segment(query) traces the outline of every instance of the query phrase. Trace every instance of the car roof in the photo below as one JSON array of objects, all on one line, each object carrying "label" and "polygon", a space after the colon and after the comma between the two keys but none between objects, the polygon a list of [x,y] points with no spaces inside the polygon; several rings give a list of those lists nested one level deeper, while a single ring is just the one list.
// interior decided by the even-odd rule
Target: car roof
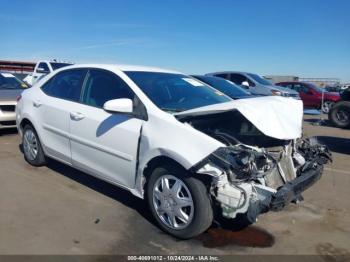
[{"label": "car roof", "polygon": [[292,84],[296,83],[305,84],[312,84],[308,82],[298,81],[281,81],[283,82],[278,82],[275,84]]},{"label": "car roof", "polygon": [[177,74],[181,74],[182,73],[172,70],[165,69],[154,67],[143,66],[133,65],[128,65],[108,64],[73,64],[75,65],[68,66],[61,69],[59,70],[61,71],[70,69],[85,68],[96,68],[110,70],[119,70],[125,72],[129,71],[150,72],[171,73]]},{"label": "car roof", "polygon": [[218,71],[220,72],[216,72],[205,74],[209,76],[209,75],[220,74],[227,74],[231,73],[246,74],[252,74],[248,72],[238,71]]}]

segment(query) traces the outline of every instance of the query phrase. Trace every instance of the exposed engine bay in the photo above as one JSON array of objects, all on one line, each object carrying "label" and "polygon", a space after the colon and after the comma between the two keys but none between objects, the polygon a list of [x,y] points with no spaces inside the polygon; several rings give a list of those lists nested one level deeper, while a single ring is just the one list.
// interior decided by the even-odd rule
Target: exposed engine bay
[{"label": "exposed engine bay", "polygon": [[191,168],[192,172],[211,175],[213,178],[210,190],[213,197],[222,210],[222,215],[227,218],[234,218],[239,214],[244,214],[251,223],[255,222],[258,215],[270,210],[277,211],[282,209],[288,204],[302,199],[301,193],[311,186],[321,177],[324,165],[332,160],[331,154],[326,146],[319,143],[316,138],[304,139],[282,140],[266,136],[261,132],[238,111],[231,111],[222,113],[188,117],[180,120],[184,122],[227,145],[225,147],[221,147]]}]

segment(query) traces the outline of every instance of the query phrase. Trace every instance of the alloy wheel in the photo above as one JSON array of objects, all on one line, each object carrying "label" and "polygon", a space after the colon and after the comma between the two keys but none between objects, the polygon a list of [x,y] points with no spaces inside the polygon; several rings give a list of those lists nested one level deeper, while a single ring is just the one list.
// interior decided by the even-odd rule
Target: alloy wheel
[{"label": "alloy wheel", "polygon": [[334,104],[334,102],[328,101],[327,101],[323,103],[322,108],[322,112],[326,114],[328,114],[330,110]]}]

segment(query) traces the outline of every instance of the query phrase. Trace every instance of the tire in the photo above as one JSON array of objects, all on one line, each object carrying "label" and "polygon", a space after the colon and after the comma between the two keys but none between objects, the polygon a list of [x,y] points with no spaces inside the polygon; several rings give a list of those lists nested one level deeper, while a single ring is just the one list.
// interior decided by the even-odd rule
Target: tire
[{"label": "tire", "polygon": [[46,158],[43,150],[38,136],[34,128],[30,125],[26,125],[23,130],[22,144],[23,148],[24,157],[27,162],[31,165],[36,167],[43,166],[46,164]]},{"label": "tire", "polygon": [[[150,176],[146,186],[146,196],[149,207],[153,216],[162,230],[180,239],[190,239],[202,233],[211,226],[213,219],[213,210],[208,191],[203,182],[191,176],[182,168],[172,164],[168,164],[154,169]],[[186,213],[187,222],[176,215],[180,212],[180,214]],[[171,218],[173,213],[175,213],[175,224]],[[190,197],[192,200],[192,205],[180,207],[191,202]],[[179,190],[174,190],[177,184]],[[164,186],[161,186],[168,184],[168,187]],[[156,210],[164,210],[158,212]]]},{"label": "tire", "polygon": [[346,128],[350,127],[350,102],[346,101],[342,101],[335,104],[330,111],[328,116],[329,120],[334,126],[342,128]]}]

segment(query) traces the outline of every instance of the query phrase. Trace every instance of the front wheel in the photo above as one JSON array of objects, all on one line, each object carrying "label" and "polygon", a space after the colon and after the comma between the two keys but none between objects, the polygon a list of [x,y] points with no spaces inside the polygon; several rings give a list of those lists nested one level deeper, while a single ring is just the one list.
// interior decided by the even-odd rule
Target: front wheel
[{"label": "front wheel", "polygon": [[25,160],[30,164],[34,166],[42,166],[46,164],[46,159],[38,136],[34,128],[30,125],[26,125],[23,130],[23,138],[22,143],[24,155]]},{"label": "front wheel", "polygon": [[154,169],[147,184],[146,193],[147,200],[151,211],[154,217],[162,230],[180,239],[188,239],[196,236],[202,233],[209,228],[213,220],[213,212],[209,195],[207,190],[203,182],[193,177],[181,168],[174,165],[167,165]]},{"label": "front wheel", "polygon": [[335,104],[332,108],[329,113],[329,119],[332,124],[336,126],[341,128],[345,128],[350,127],[350,102],[346,101],[342,101]]}]

